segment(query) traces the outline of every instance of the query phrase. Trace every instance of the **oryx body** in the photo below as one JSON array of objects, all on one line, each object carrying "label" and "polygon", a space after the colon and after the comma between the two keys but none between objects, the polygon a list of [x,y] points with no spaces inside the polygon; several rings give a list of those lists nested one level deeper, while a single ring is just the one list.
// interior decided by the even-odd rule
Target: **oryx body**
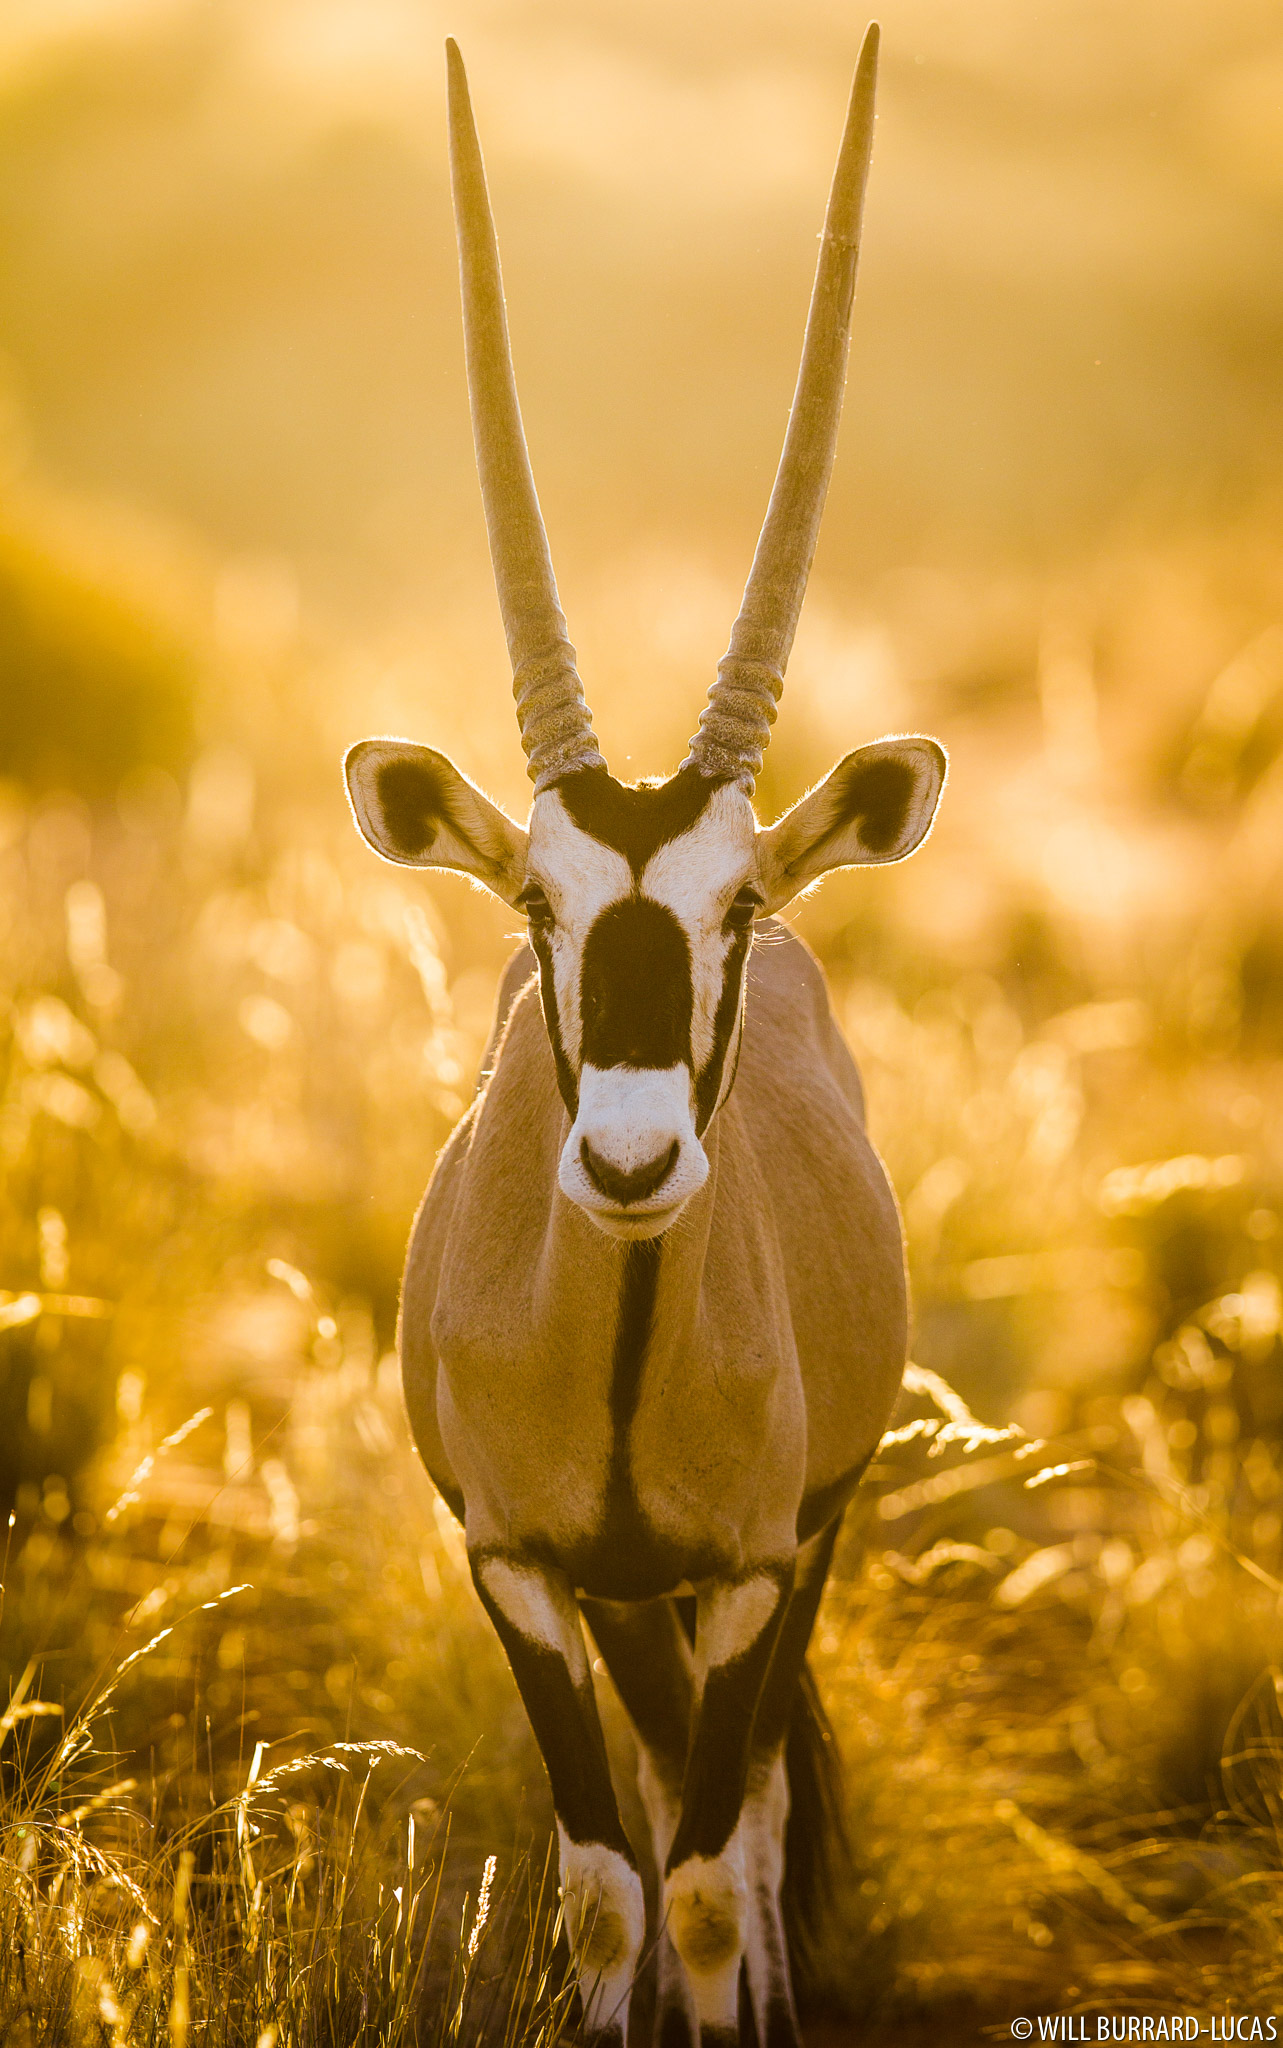
[{"label": "oryx body", "polygon": [[898,1219],[884,1172],[864,1132],[859,1077],[830,1016],[822,975],[808,950],[778,927],[755,945],[746,979],[745,1025],[735,1088],[708,1133],[709,1176],[672,1231],[632,1242],[608,1237],[556,1186],[567,1123],[540,1008],[535,959],[525,950],[509,968],[506,1023],[491,1076],[445,1150],[412,1238],[403,1294],[402,1351],[407,1397],[419,1447],[443,1495],[466,1511],[469,1544],[556,1559],[581,1594],[612,1601],[642,1601],[780,1562],[835,1518],[878,1439],[903,1372],[906,1308]]},{"label": "oryx body", "polygon": [[[875,36],[865,43],[830,206],[790,434],[743,608],[689,758],[667,782],[629,787],[612,779],[596,746],[559,608],[515,401],[492,228],[461,64],[451,45],[452,139],[474,430],[523,738],[537,790],[527,828],[518,827],[441,756],[407,741],[365,741],[348,755],[348,784],[361,830],[385,858],[467,871],[527,914],[529,943],[507,971],[483,1087],[443,1153],[413,1234],[402,1301],[401,1348],[408,1409],[426,1467],[463,1523],[475,1583],[506,1649],[550,1774],[584,2012],[592,2030],[622,2034],[645,1929],[642,1885],[611,1782],[580,1618],[585,1615],[638,1737],[639,1780],[662,1884],[658,2024],[666,2048],[736,2039],[742,1965],[762,2048],[797,2039],[779,1906],[787,1798],[785,1742],[837,1524],[895,1400],[906,1352],[903,1244],[893,1195],[865,1133],[860,1085],[813,958],[770,915],[831,867],[902,859],[928,831],[945,773],[938,745],[914,736],[860,748],[773,828],[759,828],[750,801],[801,600],[835,443],[871,124]],[[693,1645],[674,1603],[695,1599]]]}]

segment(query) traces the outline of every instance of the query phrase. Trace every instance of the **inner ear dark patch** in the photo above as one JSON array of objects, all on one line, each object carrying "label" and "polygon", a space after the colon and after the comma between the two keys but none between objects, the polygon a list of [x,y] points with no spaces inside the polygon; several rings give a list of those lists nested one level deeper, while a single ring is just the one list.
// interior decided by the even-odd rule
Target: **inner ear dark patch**
[{"label": "inner ear dark patch", "polygon": [[862,840],[872,853],[883,853],[894,847],[903,835],[916,790],[916,778],[913,768],[901,759],[886,757],[870,762],[857,763],[848,774],[839,802],[840,810],[833,829],[859,822]]},{"label": "inner ear dark patch", "polygon": [[441,819],[448,814],[446,777],[434,764],[403,758],[385,762],[376,773],[381,819],[387,836],[404,857],[420,858],[430,850],[437,836]]}]

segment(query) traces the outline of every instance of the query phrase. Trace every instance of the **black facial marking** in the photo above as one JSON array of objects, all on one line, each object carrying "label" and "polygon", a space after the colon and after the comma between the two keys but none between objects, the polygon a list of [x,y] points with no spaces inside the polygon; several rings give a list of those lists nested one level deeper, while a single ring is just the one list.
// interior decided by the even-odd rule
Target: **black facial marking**
[{"label": "black facial marking", "polygon": [[389,838],[406,858],[417,858],[429,851],[437,835],[440,820],[445,813],[447,785],[445,775],[435,764],[407,758],[386,761],[377,772],[378,797],[383,824]]},{"label": "black facial marking", "polygon": [[630,898],[610,906],[594,923],[584,947],[581,984],[581,1060],[596,1067],[668,1068],[690,1059],[693,1000],[690,950],[682,925],[668,908],[649,899]]},{"label": "black facial marking", "polygon": [[578,1084],[573,1068],[565,1052],[556,1002],[555,976],[550,926],[532,923],[529,932],[529,943],[536,956],[539,966],[541,1004],[553,1054],[558,1088],[568,1113],[573,1121],[578,1111]]},{"label": "black facial marking", "polygon": [[867,762],[856,762],[845,777],[837,800],[840,807],[831,831],[859,821],[862,839],[873,854],[891,849],[903,833],[916,789],[916,774],[908,763],[890,756]]},{"label": "black facial marking", "polygon": [[720,780],[703,776],[697,769],[684,767],[665,783],[632,787],[615,780],[605,769],[584,769],[562,779],[556,786],[568,813],[579,828],[622,854],[638,877],[657,849],[688,830],[702,813],[714,791],[723,786]]},{"label": "black facial marking", "polygon": [[733,927],[733,938],[724,964],[722,987],[714,1019],[713,1042],[709,1058],[698,1076],[695,1088],[696,1129],[701,1137],[711,1119],[718,1100],[727,1052],[739,1013],[745,960],[752,940],[752,926]]}]

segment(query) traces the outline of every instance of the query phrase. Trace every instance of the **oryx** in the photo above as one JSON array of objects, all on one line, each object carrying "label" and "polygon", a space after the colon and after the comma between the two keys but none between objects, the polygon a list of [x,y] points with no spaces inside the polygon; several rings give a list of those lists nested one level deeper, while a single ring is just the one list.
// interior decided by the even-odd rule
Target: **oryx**
[{"label": "oryx", "polygon": [[[461,260],[466,356],[477,462],[534,801],[523,830],[440,754],[406,740],[368,739],[347,755],[347,783],[360,831],[387,860],[466,872],[526,915],[529,942],[507,970],[483,1086],[443,1152],[411,1236],[399,1335],[409,1416],[426,1468],[463,1525],[475,1586],[505,1648],[546,1763],[558,1822],[561,1877],[589,2031],[621,2039],[645,1929],[639,1862],[618,1814],[581,1626],[585,1617],[637,1735],[640,1785],[662,1883],[658,2024],[665,2046],[735,2040],[742,1963],[761,2048],[798,2039],[779,1905],[788,1796],[785,1740],[839,1519],[884,1428],[906,1360],[906,1289],[901,1224],[884,1171],[865,1134],[860,1084],[812,956],[769,917],[831,868],[902,859],[929,831],[946,772],[944,750],[927,737],[886,738],[855,750],[773,827],[758,827],[751,802],[804,592],[836,444],[872,128],[877,30],[865,38],[829,203],[796,392],[778,473],[739,617],[685,762],[668,780],[629,787],[610,776],[594,735],[559,602],[521,424],[483,165],[458,48],[448,44],[453,191]],[[694,1596],[693,1645],[675,1603]]]}]

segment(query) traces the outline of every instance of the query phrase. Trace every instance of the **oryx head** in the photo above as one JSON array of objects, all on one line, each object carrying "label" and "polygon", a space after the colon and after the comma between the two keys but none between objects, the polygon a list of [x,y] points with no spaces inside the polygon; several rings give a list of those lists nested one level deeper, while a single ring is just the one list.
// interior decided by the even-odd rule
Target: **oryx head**
[{"label": "oryx head", "polygon": [[451,161],[461,264],[466,356],[477,462],[534,803],[524,831],[441,754],[405,740],[371,739],[351,748],[345,766],[358,827],[380,855],[403,864],[465,871],[526,914],[561,1093],[571,1121],[558,1172],[561,1190],[612,1235],[650,1237],[665,1229],[709,1174],[701,1137],[733,1083],[742,1020],[744,971],[755,918],[778,909],[832,868],[901,860],[930,829],[947,763],[936,741],[916,736],[878,740],[853,752],[773,827],[759,827],[750,800],[776,711],[819,527],[836,445],[873,121],[878,29],[870,27],[861,54],[823,232],[800,371],[782,457],[742,606],[687,758],[669,780],[629,787],[610,776],[594,736],[559,600],[525,443],[511,363],[497,248],[462,59],[449,42]]}]

